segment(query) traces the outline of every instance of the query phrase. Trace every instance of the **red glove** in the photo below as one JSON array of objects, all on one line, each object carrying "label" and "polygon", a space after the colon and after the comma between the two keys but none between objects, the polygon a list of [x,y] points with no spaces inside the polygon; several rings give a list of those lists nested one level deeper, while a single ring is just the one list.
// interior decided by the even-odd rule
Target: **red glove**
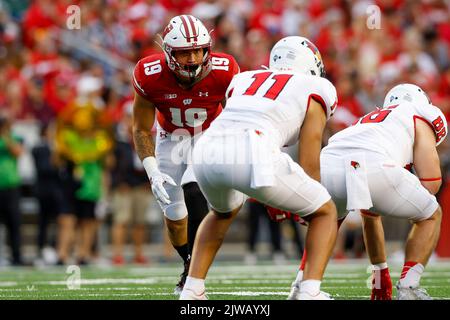
[{"label": "red glove", "polygon": [[295,214],[292,214],[292,213],[288,211],[284,211],[280,209],[274,208],[267,205],[265,205],[265,207],[270,218],[272,220],[276,222],[280,222],[287,219],[291,219],[304,225],[306,225],[306,222],[302,219],[301,219],[299,215]]},{"label": "red glove", "polygon": [[371,300],[392,300],[392,283],[389,272],[389,268],[385,268],[380,270],[374,270],[373,272],[372,287]]}]

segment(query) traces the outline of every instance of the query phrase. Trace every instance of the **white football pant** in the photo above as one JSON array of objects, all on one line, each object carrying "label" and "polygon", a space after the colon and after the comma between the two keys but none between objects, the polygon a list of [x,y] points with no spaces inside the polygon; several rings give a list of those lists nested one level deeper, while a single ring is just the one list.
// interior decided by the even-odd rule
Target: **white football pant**
[{"label": "white football pant", "polygon": [[264,133],[254,129],[234,128],[231,132],[226,130],[206,131],[194,147],[193,156],[193,167],[197,181],[202,191],[212,208],[218,212],[229,212],[239,207],[250,197],[270,206],[296,213],[303,217],[314,212],[331,199],[325,188],[318,182],[308,176],[301,167],[286,154],[279,150]]},{"label": "white football pant", "polygon": [[[428,219],[437,209],[439,205],[434,195],[430,194],[421,184],[418,178],[410,172],[383,155],[378,153],[353,149],[339,150],[334,149],[329,151],[321,151],[321,182],[329,192],[334,201],[347,201],[347,210],[369,209],[378,214],[417,221]],[[339,218],[345,216],[346,212],[339,212]]]}]

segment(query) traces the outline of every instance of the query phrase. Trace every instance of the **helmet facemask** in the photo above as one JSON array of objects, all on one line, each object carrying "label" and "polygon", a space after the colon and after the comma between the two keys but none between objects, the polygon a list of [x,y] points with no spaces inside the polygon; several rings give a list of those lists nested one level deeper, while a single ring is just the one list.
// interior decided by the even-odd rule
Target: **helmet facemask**
[{"label": "helmet facemask", "polygon": [[[209,72],[211,68],[210,46],[203,46],[203,57],[201,62],[197,64],[186,64],[184,65],[178,62],[175,57],[175,52],[180,50],[170,50],[166,55],[167,62],[169,67],[177,76],[181,80],[187,82],[192,83],[201,78],[204,74]],[[199,49],[197,48],[181,49],[184,50]]]}]

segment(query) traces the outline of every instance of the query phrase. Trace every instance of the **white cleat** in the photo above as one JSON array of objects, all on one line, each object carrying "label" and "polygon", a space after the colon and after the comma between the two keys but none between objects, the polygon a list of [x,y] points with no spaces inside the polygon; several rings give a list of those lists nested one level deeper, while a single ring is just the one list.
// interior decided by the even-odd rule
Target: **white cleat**
[{"label": "white cleat", "polygon": [[416,288],[410,287],[400,287],[397,283],[397,300],[433,300],[431,296],[429,295],[425,289],[417,287]]},{"label": "white cleat", "polygon": [[291,286],[291,289],[289,295],[288,294],[287,300],[299,300],[300,292],[300,282],[298,282],[294,281]]},{"label": "white cleat", "polygon": [[208,300],[204,290],[200,295],[197,294],[192,290],[188,288],[183,288],[183,289],[180,295],[179,300]]},{"label": "white cleat", "polygon": [[333,300],[329,294],[325,292],[321,291],[315,295],[311,295],[310,293],[303,291],[305,292],[300,292],[297,300]]}]

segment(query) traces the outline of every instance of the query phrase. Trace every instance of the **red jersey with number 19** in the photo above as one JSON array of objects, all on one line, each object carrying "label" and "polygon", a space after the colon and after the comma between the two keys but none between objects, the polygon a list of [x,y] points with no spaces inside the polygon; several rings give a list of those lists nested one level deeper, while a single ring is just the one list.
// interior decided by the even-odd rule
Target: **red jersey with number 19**
[{"label": "red jersey with number 19", "polygon": [[208,75],[188,89],[181,88],[174,74],[166,64],[164,54],[151,55],[140,60],[135,67],[133,77],[133,84],[136,92],[141,96],[154,104],[157,110],[157,120],[160,126],[167,132],[172,132],[177,129],[186,129],[191,134],[199,132],[199,127],[203,130],[207,129],[211,123],[222,111],[222,102],[225,98],[225,92],[234,75],[239,72],[239,66],[231,55],[219,53],[211,53],[212,69]]}]

